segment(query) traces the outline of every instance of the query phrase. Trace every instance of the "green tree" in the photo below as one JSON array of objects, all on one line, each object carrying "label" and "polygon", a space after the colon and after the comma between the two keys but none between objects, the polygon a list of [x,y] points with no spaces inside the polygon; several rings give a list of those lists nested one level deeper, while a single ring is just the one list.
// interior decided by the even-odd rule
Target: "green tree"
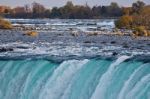
[{"label": "green tree", "polygon": [[122,14],[122,10],[118,5],[116,2],[112,2],[108,8],[109,17],[110,16],[121,16]]},{"label": "green tree", "polygon": [[52,8],[50,16],[52,18],[60,18],[61,14],[60,9],[56,7]]},{"label": "green tree", "polygon": [[144,8],[145,4],[145,3],[141,1],[137,1],[137,2],[132,4],[132,7],[133,13],[140,14],[141,10]]}]

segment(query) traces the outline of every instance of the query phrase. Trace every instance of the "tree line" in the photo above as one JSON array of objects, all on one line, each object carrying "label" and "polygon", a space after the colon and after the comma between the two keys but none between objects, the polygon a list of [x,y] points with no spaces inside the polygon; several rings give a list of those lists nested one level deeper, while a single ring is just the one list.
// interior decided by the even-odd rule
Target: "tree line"
[{"label": "tree line", "polygon": [[118,5],[117,3],[113,2],[110,5],[106,6],[95,6],[91,7],[86,4],[84,5],[75,5],[70,1],[69,1],[62,7],[53,7],[52,9],[48,9],[44,7],[45,6],[39,3],[35,2],[34,2],[30,5],[26,5],[13,8],[7,9],[2,13],[0,14],[3,15],[4,17],[11,18],[52,18],[69,19],[87,19],[109,17],[119,17],[123,15],[123,8]]}]

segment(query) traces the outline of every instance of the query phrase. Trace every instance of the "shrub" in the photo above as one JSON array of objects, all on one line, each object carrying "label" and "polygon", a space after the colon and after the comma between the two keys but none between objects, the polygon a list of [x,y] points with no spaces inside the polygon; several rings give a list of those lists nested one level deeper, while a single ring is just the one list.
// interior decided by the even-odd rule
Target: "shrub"
[{"label": "shrub", "polygon": [[0,29],[12,29],[13,28],[12,24],[8,21],[3,19],[4,18],[0,18]]},{"label": "shrub", "polygon": [[133,32],[135,36],[150,36],[150,32],[147,30],[146,30],[144,26],[138,26],[136,27],[135,27]]},{"label": "shrub", "polygon": [[148,36],[150,36],[150,31],[147,31]]},{"label": "shrub", "polygon": [[150,34],[150,7],[149,5],[145,5],[143,2],[139,1],[138,0],[135,4],[134,2],[131,8],[130,7],[126,8],[123,8],[124,15],[119,19],[115,22],[116,27],[120,29],[122,28],[129,29],[133,30],[133,36],[149,36]]},{"label": "shrub", "polygon": [[123,16],[115,22],[116,27],[119,28],[127,28],[127,29],[131,28],[133,20],[132,21],[132,16],[126,15],[124,16]]}]

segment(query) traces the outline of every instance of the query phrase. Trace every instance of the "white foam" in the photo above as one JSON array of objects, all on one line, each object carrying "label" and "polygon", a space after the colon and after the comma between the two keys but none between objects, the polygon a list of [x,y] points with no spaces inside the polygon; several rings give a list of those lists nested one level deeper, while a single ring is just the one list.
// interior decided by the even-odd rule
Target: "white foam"
[{"label": "white foam", "polygon": [[143,86],[147,86],[145,85],[150,82],[150,74],[149,74],[145,76],[135,85],[135,86],[128,94],[125,99],[137,99],[135,98],[138,93],[137,92],[141,90],[143,87]]},{"label": "white foam", "polygon": [[98,22],[97,25],[100,26],[108,26],[115,27],[114,20],[107,22],[106,21],[102,22]]},{"label": "white foam", "polygon": [[110,81],[116,68],[114,68],[124,61],[130,58],[129,56],[122,56],[118,58],[115,62],[111,64],[107,71],[103,74],[99,81],[99,83],[96,88],[96,89],[91,98],[92,99],[105,99],[105,93],[107,90],[107,88],[110,83]]},{"label": "white foam", "polygon": [[139,71],[144,67],[145,67],[146,64],[143,65],[139,67],[134,71],[130,77],[125,83],[119,94],[118,99],[124,99],[125,97],[125,96],[130,89],[128,89],[132,80],[133,80],[135,75],[138,74]]},{"label": "white foam", "polygon": [[[28,93],[27,90],[30,84],[33,79],[33,78],[37,72],[41,69],[42,69],[43,66],[47,64],[47,62],[43,62],[43,63],[38,64],[34,64],[36,65],[33,70],[34,71],[30,72],[25,82],[24,83],[24,87],[22,91],[22,95],[21,93],[22,97],[21,95],[22,98],[21,99],[24,97],[28,97],[27,94]],[[30,94],[30,93],[29,92],[29,94]]]},{"label": "white foam", "polygon": [[1,90],[0,91],[0,98],[2,98],[3,94]]},{"label": "white foam", "polygon": [[84,66],[84,64],[85,64],[89,61],[87,60],[80,61],[74,60],[70,60],[72,61],[67,61],[62,63],[54,72],[52,76],[47,83],[43,91],[40,96],[40,99],[60,99],[58,98],[62,96],[60,95],[64,93],[63,92],[67,87],[69,83],[70,83],[72,78],[78,70]]}]

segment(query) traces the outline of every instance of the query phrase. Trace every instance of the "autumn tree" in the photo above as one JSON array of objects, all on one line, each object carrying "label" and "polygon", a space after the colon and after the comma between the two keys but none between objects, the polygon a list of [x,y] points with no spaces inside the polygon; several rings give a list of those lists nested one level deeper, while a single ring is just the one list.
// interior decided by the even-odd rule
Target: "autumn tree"
[{"label": "autumn tree", "polygon": [[123,7],[122,10],[122,14],[125,15],[130,15],[132,11],[132,8],[130,7]]},{"label": "autumn tree", "polygon": [[132,16],[124,15],[126,16],[123,16],[118,20],[115,22],[116,27],[120,28],[124,28],[128,29],[132,27],[133,21],[133,20]]},{"label": "autumn tree", "polygon": [[25,8],[20,6],[16,7],[15,7],[12,12],[12,16],[17,18],[21,18],[25,16],[26,15],[25,10]]}]

